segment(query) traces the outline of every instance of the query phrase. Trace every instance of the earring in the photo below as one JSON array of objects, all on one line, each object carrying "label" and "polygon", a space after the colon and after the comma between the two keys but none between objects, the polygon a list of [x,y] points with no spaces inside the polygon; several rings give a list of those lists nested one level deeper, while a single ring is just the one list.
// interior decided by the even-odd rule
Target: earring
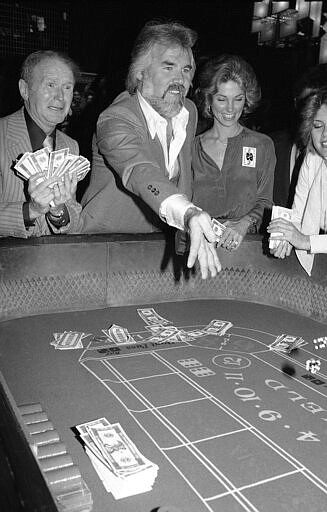
[{"label": "earring", "polygon": [[207,111],[210,117],[211,116],[212,117],[213,116],[212,109],[211,105],[209,105],[207,109]]}]

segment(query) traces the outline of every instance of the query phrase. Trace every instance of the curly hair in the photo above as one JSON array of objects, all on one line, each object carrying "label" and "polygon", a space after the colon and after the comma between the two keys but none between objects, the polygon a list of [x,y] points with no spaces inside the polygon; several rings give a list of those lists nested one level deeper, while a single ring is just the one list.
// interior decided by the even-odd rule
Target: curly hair
[{"label": "curly hair", "polygon": [[242,115],[245,116],[253,111],[258,105],[261,99],[261,89],[259,85],[255,74],[250,64],[246,62],[243,58],[237,55],[224,54],[220,56],[210,58],[203,66],[198,78],[198,86],[195,92],[194,99],[202,116],[206,118],[212,118],[211,107],[213,97],[218,91],[219,86],[223,83],[230,81],[236,82],[245,93],[245,103]]},{"label": "curly hair", "polygon": [[59,60],[65,64],[70,68],[72,72],[74,77],[75,83],[79,80],[80,76],[80,71],[79,67],[69,56],[64,53],[58,51],[48,50],[40,50],[32,53],[27,56],[24,61],[21,68],[20,78],[24,80],[26,83],[30,84],[32,80],[34,70],[37,65],[43,61],[55,59]]},{"label": "curly hair", "polygon": [[[131,61],[125,85],[128,92],[132,95],[137,89],[139,81],[137,77],[142,72],[151,64],[151,50],[155,44],[161,44],[168,47],[175,46],[179,46],[185,49],[192,49],[197,39],[197,33],[191,29],[175,21],[164,23],[158,21],[152,20],[145,25],[139,34],[134,44],[131,56]],[[194,64],[193,75],[195,70]]]},{"label": "curly hair", "polygon": [[300,120],[298,132],[298,137],[300,146],[308,152],[315,152],[312,142],[311,134],[313,127],[314,119],[321,106],[326,105],[327,107],[327,87],[323,87],[318,90],[315,90],[310,94],[304,98],[301,110],[300,111]]}]

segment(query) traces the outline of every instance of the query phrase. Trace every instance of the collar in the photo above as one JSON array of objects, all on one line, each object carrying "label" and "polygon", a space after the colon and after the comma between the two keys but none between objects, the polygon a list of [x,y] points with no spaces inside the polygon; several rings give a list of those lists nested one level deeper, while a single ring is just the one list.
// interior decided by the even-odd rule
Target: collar
[{"label": "collar", "polygon": [[[138,90],[137,95],[141,108],[146,119],[149,131],[153,140],[157,133],[157,127],[161,124],[165,126],[167,125],[167,120],[160,115],[144,98]],[[177,115],[172,118],[173,129],[181,128],[182,130],[186,131],[186,129],[189,117],[189,113],[187,109],[183,106],[181,110]]]},{"label": "collar", "polygon": [[[24,116],[32,148],[33,151],[35,151],[42,148],[44,140],[47,136],[45,133],[31,117],[24,106]],[[52,137],[55,148],[56,130],[55,128],[48,136]]]}]

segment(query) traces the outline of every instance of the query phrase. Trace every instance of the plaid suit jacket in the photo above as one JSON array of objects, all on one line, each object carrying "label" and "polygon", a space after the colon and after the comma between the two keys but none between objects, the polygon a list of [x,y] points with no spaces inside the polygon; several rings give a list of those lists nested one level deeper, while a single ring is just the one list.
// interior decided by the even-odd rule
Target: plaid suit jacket
[{"label": "plaid suit jacket", "polygon": [[[51,232],[44,215],[36,219],[35,226],[26,229],[23,218],[22,209],[23,203],[28,200],[26,188],[26,184],[15,172],[13,167],[17,158],[27,151],[32,152],[32,149],[22,108],[14,113],[10,115],[0,119],[0,236],[5,237],[11,236],[15,237],[26,238],[36,236],[48,235],[54,233],[63,233],[76,231],[76,227],[79,219],[79,215],[81,208],[73,199],[66,203],[70,216],[70,223],[63,228],[57,229],[53,227]],[[77,142],[58,130],[56,132],[56,149],[59,149],[68,147],[71,153],[78,154],[79,150]]]}]

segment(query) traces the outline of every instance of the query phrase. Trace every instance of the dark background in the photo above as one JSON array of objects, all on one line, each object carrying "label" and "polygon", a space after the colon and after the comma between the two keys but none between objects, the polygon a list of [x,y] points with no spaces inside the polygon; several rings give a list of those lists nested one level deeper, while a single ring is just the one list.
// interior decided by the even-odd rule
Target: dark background
[{"label": "dark background", "polygon": [[[251,34],[251,28],[254,0],[168,0],[164,2],[153,0],[142,0],[138,2],[119,1],[83,0],[77,4],[72,4],[71,54],[78,60],[83,69],[105,76],[110,101],[123,89],[130,53],[134,39],[146,21],[154,18],[179,20],[197,31],[199,37],[195,50],[195,55],[198,62],[205,56],[226,52],[239,54],[251,63],[255,70],[263,90],[263,102],[258,123],[263,131],[269,131],[284,126],[292,108],[292,85],[306,68],[318,63],[319,53],[319,43],[306,40],[298,43],[293,47],[277,48],[257,45],[258,34]],[[269,124],[264,116],[268,110],[270,119]]]},{"label": "dark background", "polygon": [[[239,54],[251,63],[257,75],[263,91],[263,101],[254,124],[259,130],[267,132],[284,127],[292,109],[292,89],[295,82],[305,69],[318,63],[319,53],[319,41],[313,41],[307,38],[282,48],[270,46],[258,46],[258,34],[251,34],[251,26],[254,0],[168,0],[164,1],[148,0],[131,1],[123,0],[37,1],[28,0],[7,2],[0,0],[0,44],[1,40],[1,6],[15,5],[17,12],[29,8],[36,12],[46,11],[52,15],[55,10],[68,13],[65,24],[66,36],[58,34],[63,22],[59,22],[56,42],[51,44],[45,33],[40,35],[39,47],[63,47],[79,64],[83,72],[96,74],[93,90],[101,95],[101,108],[106,106],[123,88],[131,50],[134,39],[145,22],[152,19],[177,20],[182,22],[197,31],[199,37],[195,52],[195,56],[198,63],[206,56],[226,52]],[[8,44],[0,57],[0,116],[10,113],[19,106],[20,101],[17,84],[21,62],[29,51],[16,53],[10,47],[10,38],[7,38]],[[290,7],[295,7],[295,0],[291,0]]]}]

